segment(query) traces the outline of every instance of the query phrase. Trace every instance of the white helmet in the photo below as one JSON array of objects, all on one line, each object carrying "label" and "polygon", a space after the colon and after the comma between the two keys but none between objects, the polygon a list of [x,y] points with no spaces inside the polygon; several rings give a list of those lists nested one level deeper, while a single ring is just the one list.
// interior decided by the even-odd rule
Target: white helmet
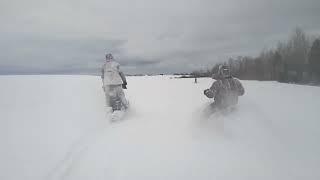
[{"label": "white helmet", "polygon": [[230,70],[228,66],[226,65],[221,65],[219,66],[218,75],[222,78],[227,78],[231,76]]},{"label": "white helmet", "polygon": [[107,55],[105,56],[107,61],[109,61],[114,59],[112,54],[111,53],[107,53],[109,54],[105,54]]}]

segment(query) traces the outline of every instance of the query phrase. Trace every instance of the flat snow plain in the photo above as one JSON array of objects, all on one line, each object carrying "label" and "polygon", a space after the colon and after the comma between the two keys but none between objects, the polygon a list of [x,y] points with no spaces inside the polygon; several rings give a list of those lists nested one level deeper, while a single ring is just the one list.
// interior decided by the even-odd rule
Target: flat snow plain
[{"label": "flat snow plain", "polygon": [[235,111],[218,113],[210,116],[204,112],[211,101],[203,95],[203,90],[211,86],[212,79],[198,79],[198,84],[194,84],[192,79],[177,79],[170,76],[158,76],[128,77],[128,88],[125,92],[132,106],[122,121],[110,123],[106,117],[101,79],[94,76],[68,76],[31,75],[27,76],[0,76],[0,180],[31,180],[56,179],[85,180],[89,179],[128,180],[158,179],[187,180],[209,179],[228,180],[264,180],[277,179],[281,180],[320,179],[320,129],[320,88],[316,87],[285,84],[274,82],[242,81],[246,91],[245,95],[239,99],[239,105]]}]

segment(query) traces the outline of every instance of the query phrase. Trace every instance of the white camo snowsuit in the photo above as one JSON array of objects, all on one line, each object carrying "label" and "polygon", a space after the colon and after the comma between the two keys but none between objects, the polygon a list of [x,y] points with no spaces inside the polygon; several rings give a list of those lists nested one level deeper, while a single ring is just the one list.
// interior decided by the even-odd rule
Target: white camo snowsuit
[{"label": "white camo snowsuit", "polygon": [[210,90],[213,96],[215,101],[213,105],[219,108],[223,108],[235,106],[238,102],[238,96],[242,96],[244,93],[244,89],[242,85],[239,80],[230,76],[231,77],[223,78],[219,79],[214,82],[210,88]]},{"label": "white camo snowsuit", "polygon": [[205,90],[204,93],[208,98],[214,98],[214,102],[211,105],[215,110],[220,109],[222,109],[230,107],[234,107],[238,102],[238,96],[242,96],[244,93],[244,89],[242,85],[238,79],[234,78],[231,76],[224,78],[223,77],[219,78],[214,82],[210,88]]},{"label": "white camo snowsuit", "polygon": [[113,110],[122,110],[128,108],[128,103],[125,97],[124,90],[123,92],[122,84],[126,83],[126,79],[124,75],[120,70],[120,64],[112,60],[109,60],[103,65],[102,72],[103,87],[105,92],[107,106],[111,106]]}]

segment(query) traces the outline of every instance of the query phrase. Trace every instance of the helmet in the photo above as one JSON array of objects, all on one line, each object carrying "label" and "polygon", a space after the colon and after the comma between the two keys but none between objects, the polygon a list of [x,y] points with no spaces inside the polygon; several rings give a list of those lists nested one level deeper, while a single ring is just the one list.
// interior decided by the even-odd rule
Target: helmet
[{"label": "helmet", "polygon": [[230,70],[228,66],[224,65],[220,65],[219,68],[218,73],[221,78],[227,78],[231,76]]},{"label": "helmet", "polygon": [[105,54],[107,55],[105,56],[107,61],[109,61],[114,59],[112,54],[111,53],[107,53],[109,54]]}]

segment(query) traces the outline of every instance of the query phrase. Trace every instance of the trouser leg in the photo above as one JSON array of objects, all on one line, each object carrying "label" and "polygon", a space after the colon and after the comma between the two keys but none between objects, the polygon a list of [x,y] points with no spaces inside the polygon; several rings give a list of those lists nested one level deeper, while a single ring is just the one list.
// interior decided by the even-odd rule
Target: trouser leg
[{"label": "trouser leg", "polygon": [[122,107],[125,109],[129,108],[128,107],[128,101],[126,100],[124,92],[121,86],[119,88],[118,86],[117,93],[117,94],[121,102]]},{"label": "trouser leg", "polygon": [[109,85],[111,86],[106,86],[105,88],[106,102],[107,106],[112,107],[113,111],[117,110],[121,110],[129,108],[128,107],[128,101],[126,100],[124,92],[121,85]]},{"label": "trouser leg", "polygon": [[109,85],[110,86],[106,86],[104,87],[105,93],[105,97],[106,105],[109,110],[110,106],[112,109],[113,110],[111,111],[118,110],[119,105],[117,103],[117,99],[120,99],[118,98],[117,97],[117,92],[115,88],[115,86]]},{"label": "trouser leg", "polygon": [[104,87],[105,99],[106,107],[110,107],[110,93],[109,95],[110,88],[107,86]]},{"label": "trouser leg", "polygon": [[120,110],[121,108],[120,100],[118,96],[118,86],[109,86],[109,93],[108,91],[109,99],[109,103],[113,110],[113,111]]}]

